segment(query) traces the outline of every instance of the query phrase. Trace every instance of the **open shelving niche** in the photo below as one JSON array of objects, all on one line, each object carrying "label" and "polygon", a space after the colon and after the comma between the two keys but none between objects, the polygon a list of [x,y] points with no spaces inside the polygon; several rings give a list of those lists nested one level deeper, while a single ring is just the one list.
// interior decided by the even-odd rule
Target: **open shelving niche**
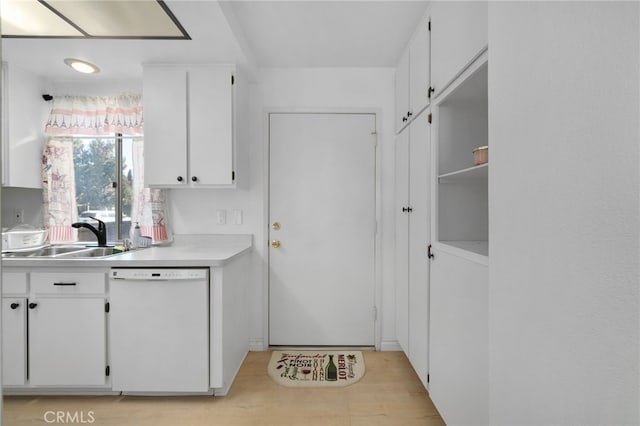
[{"label": "open shelving niche", "polygon": [[486,51],[436,100],[434,115],[437,125],[437,152],[436,159],[437,181],[436,228],[437,242],[451,251],[474,259],[484,263],[488,262],[488,163],[474,166],[473,157],[473,150],[480,146],[489,146],[488,133],[488,89],[487,85],[488,67]]}]

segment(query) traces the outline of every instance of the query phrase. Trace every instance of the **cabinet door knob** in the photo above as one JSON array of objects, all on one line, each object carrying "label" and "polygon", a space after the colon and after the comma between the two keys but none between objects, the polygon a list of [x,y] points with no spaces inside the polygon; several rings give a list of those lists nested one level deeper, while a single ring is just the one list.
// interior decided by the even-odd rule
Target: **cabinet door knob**
[{"label": "cabinet door knob", "polygon": [[279,248],[280,246],[281,245],[279,240],[273,240],[271,244],[272,247],[275,248]]},{"label": "cabinet door knob", "polygon": [[197,182],[198,180],[199,179],[195,176],[192,176],[191,180],[194,182]]},{"label": "cabinet door knob", "polygon": [[434,256],[432,249],[432,245],[430,243],[428,246],[428,258],[433,260]]},{"label": "cabinet door knob", "polygon": [[11,303],[10,307],[14,310],[18,308],[21,305],[18,303]]},{"label": "cabinet door knob", "polygon": [[411,117],[413,115],[411,111],[407,112],[407,117]]},{"label": "cabinet door knob", "polygon": [[433,87],[429,87],[428,92],[428,99],[431,99],[432,95],[435,91],[435,88]]},{"label": "cabinet door knob", "polygon": [[407,120],[407,117],[403,117],[402,120],[404,122],[408,121]]},{"label": "cabinet door knob", "polygon": [[408,210],[408,208],[406,207],[402,207],[402,212],[407,212]]},{"label": "cabinet door knob", "polygon": [[178,182],[182,182],[183,181],[183,177],[182,176],[178,176],[177,179]]},{"label": "cabinet door knob", "polygon": [[38,304],[36,303],[32,303],[34,302],[30,303],[28,304],[30,305],[28,305],[30,309],[34,309],[36,308]]}]

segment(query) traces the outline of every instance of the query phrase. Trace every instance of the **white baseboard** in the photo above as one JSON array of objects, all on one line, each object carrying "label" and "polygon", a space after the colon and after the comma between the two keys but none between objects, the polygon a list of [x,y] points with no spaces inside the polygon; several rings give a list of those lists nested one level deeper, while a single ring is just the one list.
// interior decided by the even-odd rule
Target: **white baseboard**
[{"label": "white baseboard", "polygon": [[402,351],[402,349],[397,340],[391,340],[385,341],[383,340],[380,345],[380,351]]},{"label": "white baseboard", "polygon": [[264,340],[263,338],[250,338],[248,344],[248,350],[251,351],[264,351],[268,349],[265,345]]}]

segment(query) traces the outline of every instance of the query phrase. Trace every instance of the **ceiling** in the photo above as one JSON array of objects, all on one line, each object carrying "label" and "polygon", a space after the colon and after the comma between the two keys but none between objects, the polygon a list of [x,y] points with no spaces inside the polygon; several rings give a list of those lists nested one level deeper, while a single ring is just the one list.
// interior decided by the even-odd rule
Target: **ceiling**
[{"label": "ceiling", "polygon": [[427,3],[423,1],[396,1],[233,1],[228,3],[237,23],[238,30],[242,31],[257,64],[266,67],[388,67],[396,65],[401,51],[408,41],[420,18],[424,15]]},{"label": "ceiling", "polygon": [[[308,0],[268,1],[164,0],[166,5],[188,34],[192,40],[41,38],[2,38],[2,59],[13,65],[55,80],[92,79],[140,79],[144,62],[189,63],[235,63],[252,67],[393,67],[427,6],[427,1],[380,0],[376,1]],[[101,74],[85,76],[77,74],[62,62],[67,57],[84,59],[99,66]]]},{"label": "ceiling", "polygon": [[92,37],[115,38],[189,38],[162,0],[121,0],[117,1],[109,0],[2,0],[0,13],[3,37]]}]

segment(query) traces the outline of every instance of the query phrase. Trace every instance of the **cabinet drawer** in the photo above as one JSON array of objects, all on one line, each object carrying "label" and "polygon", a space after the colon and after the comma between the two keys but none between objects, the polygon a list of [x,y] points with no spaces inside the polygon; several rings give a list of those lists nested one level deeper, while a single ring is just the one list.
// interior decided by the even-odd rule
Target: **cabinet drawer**
[{"label": "cabinet drawer", "polygon": [[32,294],[104,294],[106,283],[106,273],[80,273],[74,272],[72,273],[57,272],[53,273],[31,273],[31,290]]},{"label": "cabinet drawer", "polygon": [[2,274],[2,294],[25,294],[27,291],[27,273],[11,272],[6,272]]}]

